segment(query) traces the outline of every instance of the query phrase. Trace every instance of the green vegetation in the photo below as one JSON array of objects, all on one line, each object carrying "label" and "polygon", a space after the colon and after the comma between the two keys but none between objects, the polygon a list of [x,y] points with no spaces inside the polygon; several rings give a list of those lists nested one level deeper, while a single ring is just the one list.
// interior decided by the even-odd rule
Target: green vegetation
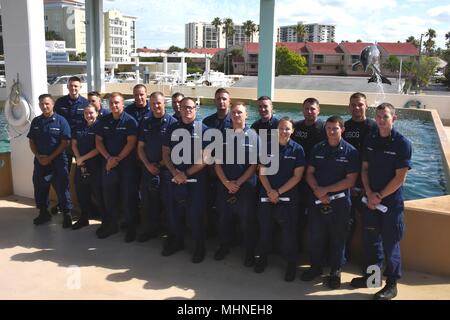
[{"label": "green vegetation", "polygon": [[72,53],[70,54],[69,55],[69,60],[72,61],[86,61],[86,52],[82,52],[76,55]]},{"label": "green vegetation", "polygon": [[306,59],[300,55],[294,52],[288,51],[290,50],[286,48],[282,47],[280,48],[276,48],[276,58],[275,62],[276,64],[276,68],[275,72],[277,76],[280,75],[303,75],[308,73],[308,69],[306,65]]}]

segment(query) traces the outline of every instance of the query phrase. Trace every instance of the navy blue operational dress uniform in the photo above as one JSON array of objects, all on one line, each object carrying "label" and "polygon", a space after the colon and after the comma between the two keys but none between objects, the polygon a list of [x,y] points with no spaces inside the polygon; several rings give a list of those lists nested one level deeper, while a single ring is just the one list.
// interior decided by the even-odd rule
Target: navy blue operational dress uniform
[{"label": "navy blue operational dress uniform", "polygon": [[[69,182],[68,157],[64,151],[51,161],[50,165],[42,166],[35,156],[34,160],[33,183],[36,206],[44,216],[49,218],[47,209],[49,204],[49,195],[50,185],[54,185],[60,208],[65,215],[68,215],[73,207],[69,191]],[[34,144],[38,155],[42,155],[49,156],[60,146],[63,141],[69,141],[71,138],[71,133],[69,125],[65,118],[54,112],[51,116],[47,117],[43,115],[38,116],[33,119],[30,126],[30,130],[27,136]]]},{"label": "navy blue operational dress uniform", "polygon": [[[400,244],[404,230],[404,209],[403,186],[387,197],[383,198],[381,204],[387,207],[388,211],[385,214],[377,210],[371,210],[366,207],[363,214],[363,248],[365,256],[365,262],[366,266],[375,265],[382,266],[384,258],[386,258],[384,275],[387,277],[388,281],[394,282],[401,277],[401,267]],[[396,130],[392,129],[390,137],[382,137],[377,133],[373,133],[368,137],[364,146],[363,155],[363,161],[368,163],[368,170],[369,184],[372,192],[379,192],[394,178],[397,169],[407,168],[411,168],[411,161],[412,151],[411,142],[408,140]]]},{"label": "navy blue operational dress uniform", "polygon": [[55,102],[55,109],[54,107],[55,112],[62,116],[66,119],[70,126],[72,132],[78,127],[82,125],[84,120],[84,108],[90,103],[87,99],[80,95],[76,99],[72,99],[69,94],[65,96],[61,97]]},{"label": "navy blue operational dress uniform", "polygon": [[[118,223],[120,208],[119,204],[122,203],[122,209],[128,229],[126,238],[134,239],[135,235],[128,237],[128,235],[132,235],[135,231],[137,220],[137,196],[138,190],[136,172],[136,154],[133,149],[125,158],[121,160],[117,166],[108,171],[106,169],[106,165],[107,159],[103,159],[102,180],[104,198],[106,209],[106,214],[103,218],[101,230],[98,234],[100,238],[104,238],[118,231]],[[113,113],[107,115],[102,118],[96,126],[96,135],[100,136],[103,140],[103,144],[111,157],[117,157],[126,145],[128,136],[138,136],[138,126],[136,120],[126,112],[122,112],[117,120],[113,118]]]},{"label": "navy blue operational dress uniform", "polygon": [[[236,181],[242,177],[248,170],[253,171],[250,177],[240,185],[239,190],[235,193],[230,193],[221,180],[217,180],[216,204],[219,217],[218,229],[220,246],[215,255],[215,260],[222,260],[228,252],[235,235],[235,221],[239,221],[243,242],[246,252],[244,263],[247,267],[253,265],[254,259],[254,252],[256,245],[257,238],[256,201],[256,167],[258,159],[258,137],[255,131],[245,126],[241,132],[236,132],[237,136],[233,138],[233,142],[226,138],[226,133],[224,132],[225,145],[224,143],[222,164],[216,162],[216,173],[219,165],[227,181]],[[232,163],[227,162],[227,149],[234,148]],[[238,153],[242,153],[243,158],[239,160]]]},{"label": "navy blue operational dress uniform", "polygon": [[231,128],[232,126],[231,115],[229,111],[226,116],[224,118],[220,119],[217,114],[217,112],[208,116],[202,120],[203,124],[205,125],[209,128],[214,128],[219,130],[222,131],[227,128]]},{"label": "navy blue operational dress uniform", "polygon": [[[338,276],[337,274],[345,262],[344,253],[345,243],[348,233],[350,214],[350,193],[349,189],[344,189],[328,194],[329,197],[342,192],[346,195],[341,198],[331,201],[329,205],[320,204],[316,206],[315,201],[318,199],[314,196],[311,198],[309,215],[309,246],[311,267],[317,274],[326,263],[326,257],[327,249],[329,249],[329,262],[331,269],[331,275]],[[311,151],[308,166],[314,167],[314,176],[319,186],[324,187],[332,185],[344,179],[350,174],[357,174],[360,170],[360,164],[359,155],[356,149],[343,139],[340,139],[339,145],[335,146],[329,145],[328,140],[318,143]]]},{"label": "navy blue operational dress uniform", "polygon": [[[104,217],[106,211],[103,194],[102,179],[102,159],[100,153],[99,155],[84,161],[84,166],[77,166],[75,174],[75,184],[77,196],[81,211],[80,222],[88,224],[89,217],[96,216]],[[96,133],[96,127],[99,122],[98,118],[91,126],[85,120],[82,126],[78,127],[75,131],[73,136],[80,156],[86,155],[97,147],[95,139]]]},{"label": "navy blue operational dress uniform", "polygon": [[170,192],[169,189],[172,177],[166,167],[161,165],[162,157],[162,148],[164,137],[169,127],[178,121],[166,112],[161,118],[157,118],[151,115],[143,119],[140,125],[138,141],[144,143],[144,150],[147,161],[159,167],[159,175],[154,175],[147,170],[145,166],[142,166],[141,198],[144,210],[144,215],[142,220],[143,228],[144,229],[138,239],[146,240],[146,238],[150,238],[156,235],[161,226],[161,201],[168,217],[172,207],[169,197]]},{"label": "navy blue operational dress uniform", "polygon": [[[263,261],[257,261],[255,268],[255,272],[262,272],[267,262],[267,257],[273,249],[273,232],[276,224],[281,227],[281,251],[288,263],[295,270],[298,256],[297,225],[298,214],[299,190],[297,186],[294,187],[279,196],[289,198],[289,201],[280,201],[275,204],[271,202],[263,202],[259,201],[257,215],[260,228],[260,233],[258,246],[255,254],[260,257]],[[278,156],[279,160],[279,169],[277,173],[273,175],[266,175],[271,188],[278,191],[288,181],[294,176],[295,168],[306,167],[306,158],[302,147],[290,138],[286,145],[279,145],[279,154],[273,156]],[[262,186],[259,191],[259,200],[268,197],[267,190]],[[293,279],[287,275],[286,281],[292,281]]]},{"label": "navy blue operational dress uniform", "polygon": [[140,123],[144,118],[149,116],[151,112],[150,111],[149,101],[147,100],[145,107],[137,107],[135,103],[133,103],[125,107],[124,111],[135,119],[139,126]]},{"label": "navy blue operational dress uniform", "polygon": [[251,126],[251,129],[255,130],[260,136],[260,130],[263,129],[267,130],[267,152],[269,153],[271,152],[270,147],[270,143],[272,135],[272,131],[270,130],[277,130],[279,121],[278,117],[272,116],[270,120],[265,122],[260,119],[256,120]]},{"label": "navy blue operational dress uniform", "polygon": [[[184,248],[184,215],[189,223],[192,236],[195,242],[195,250],[192,258],[192,262],[197,263],[203,261],[205,254],[205,221],[206,201],[205,197],[206,185],[206,172],[204,168],[189,177],[187,179],[195,179],[195,182],[180,184],[173,182],[170,185],[170,200],[173,204],[173,208],[169,213],[169,237],[164,245],[163,255],[168,256]],[[187,161],[183,159],[179,164],[173,164],[176,170],[186,173],[196,162],[202,162],[202,155],[195,154],[196,149],[195,145],[199,145],[201,152],[207,144],[202,141],[202,135],[208,129],[202,122],[195,120],[189,123],[177,122],[169,127],[163,141],[163,146],[168,147],[171,151],[180,141],[172,141],[172,138],[179,137],[177,129],[187,130],[189,134],[191,152],[190,157]],[[180,155],[182,156],[186,150],[182,150]],[[171,174],[171,178],[175,177]]]}]

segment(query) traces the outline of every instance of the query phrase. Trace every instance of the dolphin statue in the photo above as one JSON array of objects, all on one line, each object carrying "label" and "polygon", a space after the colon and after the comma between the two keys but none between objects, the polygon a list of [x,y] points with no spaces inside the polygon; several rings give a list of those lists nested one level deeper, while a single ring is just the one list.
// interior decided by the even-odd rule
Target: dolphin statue
[{"label": "dolphin statue", "polygon": [[381,74],[380,67],[380,54],[379,50],[376,45],[371,45],[366,47],[362,50],[360,54],[359,61],[355,62],[352,66],[352,70],[355,71],[357,66],[361,64],[365,72],[368,72],[369,67],[372,71],[372,76],[368,79],[368,83],[373,82],[377,82],[377,77],[378,75],[382,82],[391,85],[391,81]]}]

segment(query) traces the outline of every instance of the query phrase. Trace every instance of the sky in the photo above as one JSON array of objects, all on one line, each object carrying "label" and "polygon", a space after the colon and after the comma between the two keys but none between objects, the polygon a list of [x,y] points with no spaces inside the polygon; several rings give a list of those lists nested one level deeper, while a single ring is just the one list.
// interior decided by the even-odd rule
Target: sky
[{"label": "sky", "polygon": [[[392,42],[403,41],[411,35],[418,39],[431,27],[437,32],[436,43],[438,47],[445,48],[445,33],[450,32],[450,0],[406,0],[401,1],[393,0],[312,0],[308,1],[294,0],[275,0],[276,26],[295,24],[298,22],[332,24],[336,26],[335,32],[336,42],[345,41],[355,41],[360,38],[363,42]],[[189,22],[210,22],[216,17],[233,19],[235,23],[239,24],[249,19],[259,24],[259,0],[240,1],[236,0],[227,1],[222,0],[104,0],[104,10],[117,9],[126,14],[137,17],[137,47],[159,48],[163,49],[173,45],[185,47],[185,24]]]}]

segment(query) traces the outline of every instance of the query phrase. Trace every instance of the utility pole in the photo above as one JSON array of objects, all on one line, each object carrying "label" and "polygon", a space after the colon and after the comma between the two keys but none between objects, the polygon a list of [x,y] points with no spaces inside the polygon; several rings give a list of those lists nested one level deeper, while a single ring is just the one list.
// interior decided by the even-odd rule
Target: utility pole
[{"label": "utility pole", "polygon": [[419,79],[418,75],[419,76],[421,72],[421,61],[422,45],[422,41],[424,34],[421,34],[420,38],[419,51],[418,64],[416,78],[416,94],[418,94],[420,89]]}]

